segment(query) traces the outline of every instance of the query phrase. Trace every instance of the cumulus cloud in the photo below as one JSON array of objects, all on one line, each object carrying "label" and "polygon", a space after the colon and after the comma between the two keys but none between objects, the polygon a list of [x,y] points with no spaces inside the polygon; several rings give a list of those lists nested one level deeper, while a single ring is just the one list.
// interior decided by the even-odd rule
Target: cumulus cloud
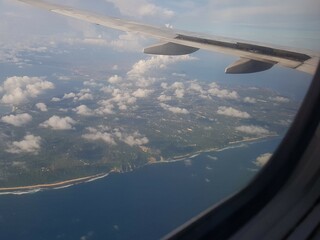
[{"label": "cumulus cloud", "polygon": [[79,101],[89,100],[93,100],[93,95],[90,93],[80,93],[76,96],[79,98],[75,99]]},{"label": "cumulus cloud", "polygon": [[168,88],[174,90],[174,94],[176,98],[183,98],[185,94],[185,87],[183,83],[181,82],[175,82]]},{"label": "cumulus cloud", "polygon": [[239,126],[235,128],[236,130],[247,134],[256,135],[263,135],[270,134],[270,131],[262,127],[253,125],[241,125],[243,126]]},{"label": "cumulus cloud", "polygon": [[38,103],[35,105],[40,111],[45,112],[47,112],[48,111],[47,106],[46,104],[42,103]]},{"label": "cumulus cloud", "polygon": [[109,83],[113,84],[118,83],[122,81],[122,77],[121,77],[117,75],[113,75],[115,76],[111,76],[108,80]]},{"label": "cumulus cloud", "polygon": [[257,103],[257,100],[255,98],[249,97],[245,97],[243,101],[246,103],[252,103],[253,104]]},{"label": "cumulus cloud", "polygon": [[159,101],[163,102],[172,100],[172,97],[171,96],[167,96],[163,94],[161,94],[158,98]]},{"label": "cumulus cloud", "polygon": [[64,99],[73,99],[73,101],[78,101],[89,100],[93,100],[93,95],[91,94],[91,90],[89,89],[83,89],[81,90],[77,93],[72,92],[64,94],[65,95],[61,98]]},{"label": "cumulus cloud", "polygon": [[40,124],[40,127],[49,128],[56,130],[68,130],[73,129],[73,124],[77,124],[75,123],[77,122],[70,117],[61,117],[54,115],[46,121]]},{"label": "cumulus cloud", "polygon": [[288,103],[290,100],[287,98],[279,96],[275,96],[277,97],[271,97],[269,98],[272,102],[273,101],[281,103]]},{"label": "cumulus cloud", "polygon": [[160,106],[164,109],[173,113],[178,114],[189,114],[189,111],[187,109],[183,108],[175,107],[162,103],[160,103]]},{"label": "cumulus cloud", "polygon": [[174,93],[174,95],[178,98],[183,98],[185,93],[185,90],[183,89],[176,89]]},{"label": "cumulus cloud", "polygon": [[148,96],[149,96],[149,94],[153,92],[152,90],[144,89],[138,88],[140,89],[138,89],[132,93],[132,96],[138,98],[144,98]]},{"label": "cumulus cloud", "polygon": [[192,82],[189,87],[188,89],[192,91],[202,93],[203,95],[204,91],[203,88],[197,83]]},{"label": "cumulus cloud", "polygon": [[177,63],[177,62],[194,60],[195,58],[188,55],[178,56],[168,56],[158,55],[156,56],[148,57],[147,59],[136,62],[132,67],[130,71],[128,71],[127,75],[129,79],[134,80],[135,80],[136,84],[143,86],[150,84],[150,82],[154,81],[154,79],[150,77],[150,73],[154,74],[154,71],[160,69],[165,69],[170,64]]},{"label": "cumulus cloud", "polygon": [[95,141],[99,140],[111,145],[116,145],[116,141],[115,140],[121,141],[129,145],[130,146],[141,146],[146,144],[149,142],[148,138],[144,136],[137,131],[136,131],[131,134],[125,133],[123,129],[121,130],[117,128],[112,130],[108,127],[100,125],[96,128],[89,127],[86,129],[88,133],[82,135],[83,138],[88,140]]},{"label": "cumulus cloud", "polygon": [[87,105],[81,105],[77,107],[72,110],[74,111],[79,115],[87,116],[91,116],[94,115],[94,111],[86,106]]},{"label": "cumulus cloud", "polygon": [[61,99],[57,97],[53,97],[51,100],[51,102],[57,102],[61,101]]},{"label": "cumulus cloud", "polygon": [[141,146],[147,144],[149,141],[147,137],[143,136],[138,132],[137,131],[133,133],[133,134],[122,137],[121,140],[130,146]]},{"label": "cumulus cloud", "polygon": [[65,95],[61,98],[64,99],[70,99],[76,97],[76,94],[72,92],[70,93],[63,94]]},{"label": "cumulus cloud", "polygon": [[130,1],[129,2],[125,0],[107,0],[105,1],[113,3],[116,8],[118,8],[121,14],[129,16],[138,17],[155,16],[163,18],[170,18],[175,15],[173,11],[166,8],[163,8],[152,3],[146,0]]},{"label": "cumulus cloud", "polygon": [[210,90],[209,88],[208,93],[212,95],[213,96],[224,99],[238,99],[239,97],[238,93],[235,91],[230,91],[226,89],[221,89],[220,86],[215,83],[212,83],[208,86],[210,86]]},{"label": "cumulus cloud", "polygon": [[29,134],[25,136],[23,140],[19,141],[15,141],[9,144],[8,148],[6,151],[10,153],[17,153],[15,154],[22,153],[29,153],[36,154],[39,152],[40,148],[41,141],[41,137]]},{"label": "cumulus cloud", "polygon": [[144,136],[137,131],[136,131],[131,134],[126,133],[117,128],[118,129],[114,129],[114,133],[113,131],[114,136],[120,140],[121,141],[129,145],[130,146],[141,146],[146,144],[149,142],[148,138]]},{"label": "cumulus cloud", "polygon": [[96,111],[98,115],[110,114],[114,113],[113,110],[115,106],[115,104],[118,105],[119,109],[122,110],[127,110],[128,106],[133,105],[137,101],[137,97],[139,97],[145,97],[151,92],[150,90],[142,89],[138,90],[134,92],[136,96],[138,96],[136,97],[132,96],[127,90],[115,89],[109,89],[108,92],[111,93],[113,97],[111,99],[103,100],[99,101],[98,104],[102,107],[99,107]]},{"label": "cumulus cloud", "polygon": [[184,89],[184,84],[181,82],[175,82],[169,87],[172,89]]},{"label": "cumulus cloud", "polygon": [[114,110],[113,112],[114,106],[110,100],[103,100],[98,102],[98,103],[100,106],[99,108],[95,109],[95,113],[99,115],[103,115],[114,114]]},{"label": "cumulus cloud", "polygon": [[23,114],[12,115],[4,116],[1,118],[1,121],[15,126],[20,127],[28,123],[32,120],[32,116],[31,115],[27,113],[23,113]]},{"label": "cumulus cloud", "polygon": [[246,119],[251,117],[247,112],[243,112],[238,110],[231,107],[228,107],[222,106],[220,107],[219,107],[217,112],[218,114],[232,117],[242,118]]},{"label": "cumulus cloud", "polygon": [[38,77],[27,77],[29,76],[19,77],[15,76],[13,77],[7,78],[4,82],[0,87],[1,91],[0,90],[1,99],[0,101],[5,104],[18,105],[24,103],[33,98],[35,98],[49,89],[54,89],[54,84],[48,81],[42,79]]},{"label": "cumulus cloud", "polygon": [[257,158],[254,162],[255,165],[259,167],[262,167],[268,162],[272,155],[272,153],[265,153],[263,154],[262,154],[259,156]]},{"label": "cumulus cloud", "polygon": [[110,133],[105,130],[99,130],[95,128],[89,127],[87,129],[88,133],[82,135],[82,139],[83,138],[87,140],[96,141],[103,141],[108,144],[112,145],[116,145],[116,143],[111,133]]}]

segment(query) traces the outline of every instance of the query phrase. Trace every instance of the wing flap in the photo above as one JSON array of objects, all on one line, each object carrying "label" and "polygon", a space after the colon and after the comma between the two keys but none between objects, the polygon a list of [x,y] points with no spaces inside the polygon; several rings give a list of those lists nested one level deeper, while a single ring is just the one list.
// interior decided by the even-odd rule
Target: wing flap
[{"label": "wing flap", "polygon": [[225,69],[225,73],[231,74],[235,74],[252,73],[264,71],[269,69],[273,67],[275,63],[258,61],[256,60],[242,58],[230,65]]},{"label": "wing flap", "polygon": [[183,55],[192,53],[200,49],[183,45],[170,42],[167,43],[163,43],[151,46],[144,49],[144,53],[148,54],[165,55]]}]

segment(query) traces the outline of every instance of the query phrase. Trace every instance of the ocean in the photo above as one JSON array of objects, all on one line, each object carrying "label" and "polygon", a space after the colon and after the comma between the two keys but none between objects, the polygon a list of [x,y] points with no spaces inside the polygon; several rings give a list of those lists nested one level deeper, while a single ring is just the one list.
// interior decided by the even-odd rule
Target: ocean
[{"label": "ocean", "polygon": [[158,239],[209,207],[242,188],[257,174],[259,168],[253,163],[259,155],[269,152],[273,152],[281,140],[279,136],[250,143],[242,143],[218,152],[201,153],[200,155],[180,161],[148,165],[128,173],[111,173],[106,177],[89,182],[58,189],[44,190],[27,194],[14,194],[0,195],[0,239],[7,240],[20,240],[24,239],[33,240],[74,239],[78,240],[113,239]]}]

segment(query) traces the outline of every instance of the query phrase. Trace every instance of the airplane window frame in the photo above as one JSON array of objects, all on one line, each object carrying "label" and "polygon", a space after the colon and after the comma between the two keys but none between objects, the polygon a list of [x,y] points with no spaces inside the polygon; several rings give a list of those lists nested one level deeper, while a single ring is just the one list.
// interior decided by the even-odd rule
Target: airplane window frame
[{"label": "airplane window frame", "polygon": [[167,235],[163,238],[172,240],[179,239],[227,239],[233,235],[262,209],[279,191],[285,184],[300,162],[319,126],[320,118],[320,62],[317,69],[306,95],[296,116],[290,128],[280,144],[269,161],[265,166],[246,187],[233,195],[216,204]]}]

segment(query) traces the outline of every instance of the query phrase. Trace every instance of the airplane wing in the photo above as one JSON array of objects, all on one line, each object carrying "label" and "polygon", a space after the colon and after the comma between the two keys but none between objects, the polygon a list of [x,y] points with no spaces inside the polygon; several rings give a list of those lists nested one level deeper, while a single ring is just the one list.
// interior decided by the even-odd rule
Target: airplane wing
[{"label": "airplane wing", "polygon": [[180,55],[189,54],[201,49],[233,55],[239,57],[237,61],[228,66],[225,70],[226,73],[252,73],[267,70],[277,64],[285,67],[294,69],[311,74],[314,74],[320,58],[320,54],[307,50],[303,50],[291,49],[283,47],[260,43],[215,36],[203,37],[195,33],[185,33],[185,32],[162,27],[158,27],[126,20],[110,17],[98,15],[93,13],[74,9],[70,7],[49,3],[39,0],[17,0],[58,14],[86,21],[95,24],[127,32],[131,32],[143,34],[160,40],[159,44],[145,48],[144,52],[148,54],[167,55]]}]

